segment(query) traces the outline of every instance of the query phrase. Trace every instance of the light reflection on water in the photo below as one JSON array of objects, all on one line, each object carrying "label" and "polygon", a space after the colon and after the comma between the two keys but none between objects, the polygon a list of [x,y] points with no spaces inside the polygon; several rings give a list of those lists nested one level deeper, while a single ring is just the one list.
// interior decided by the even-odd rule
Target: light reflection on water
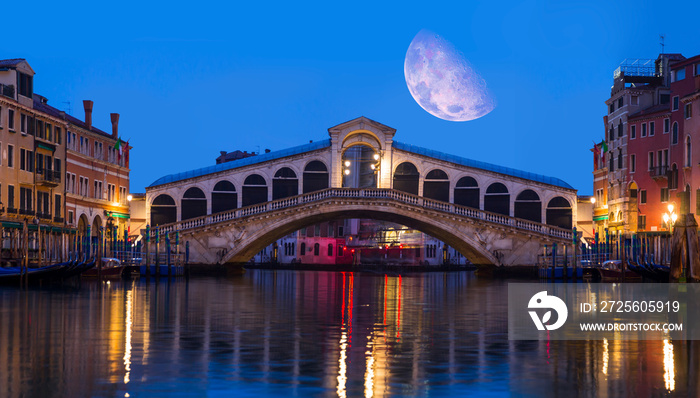
[{"label": "light reflection on water", "polygon": [[264,395],[385,397],[390,395],[453,396],[460,394],[587,396],[684,396],[696,393],[700,347],[696,342],[662,341],[508,341],[507,329],[507,281],[479,279],[468,273],[436,273],[402,277],[359,273],[250,271],[238,277],[147,282],[143,280],[103,283],[88,280],[77,286],[20,289],[0,286],[0,396],[182,396],[221,395],[252,396]]}]

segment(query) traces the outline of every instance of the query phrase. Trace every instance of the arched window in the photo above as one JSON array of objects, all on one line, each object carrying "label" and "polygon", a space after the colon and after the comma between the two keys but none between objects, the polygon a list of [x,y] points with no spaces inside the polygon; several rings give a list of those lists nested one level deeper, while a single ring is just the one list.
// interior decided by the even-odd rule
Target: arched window
[{"label": "arched window", "polygon": [[214,187],[212,194],[212,214],[237,208],[237,194],[234,185],[230,182],[225,180],[223,181],[219,181]]},{"label": "arched window", "polygon": [[320,253],[320,245],[319,243],[315,243],[314,246],[314,256],[318,256]]},{"label": "arched window", "polygon": [[476,209],[480,209],[480,190],[475,179],[467,176],[459,179],[454,190],[454,203],[459,205],[471,207]]},{"label": "arched window", "polygon": [[514,205],[514,215],[515,217],[540,223],[542,218],[542,206],[539,195],[534,190],[526,189],[517,195]]},{"label": "arched window", "polygon": [[300,248],[300,255],[304,256],[305,254],[306,256],[306,246],[305,242],[302,242]]},{"label": "arched window", "polygon": [[673,125],[672,129],[671,144],[674,145],[678,143],[678,128],[679,130],[678,122],[674,122]]},{"label": "arched window", "polygon": [[151,206],[151,221],[150,219],[151,226],[156,226],[176,222],[177,220],[177,207],[175,202],[172,197],[166,194],[161,194],[155,198]]},{"label": "arched window", "polygon": [[403,162],[396,167],[393,178],[393,188],[397,190],[417,195],[419,190],[419,174],[416,166],[409,162]]},{"label": "arched window", "polygon": [[328,244],[328,257],[333,256],[333,244]]},{"label": "arched window", "polygon": [[686,145],[685,152],[686,150],[685,163],[685,167],[692,167],[692,153],[691,148],[692,150],[691,144],[691,140],[690,136],[687,136],[686,141]]},{"label": "arched window", "polygon": [[326,165],[320,161],[315,160],[308,163],[304,169],[303,178],[303,193],[307,193],[325,189],[329,187],[329,174]]},{"label": "arched window", "polygon": [[283,167],[277,171],[273,179],[273,200],[281,199],[287,197],[298,195],[298,180],[294,171],[287,167]]},{"label": "arched window", "polygon": [[261,176],[257,174],[251,174],[245,179],[242,191],[243,196],[242,201],[242,206],[247,206],[266,202],[267,200],[268,190],[265,179]]},{"label": "arched window", "polygon": [[510,215],[510,196],[505,185],[501,183],[493,183],[487,188],[484,199],[484,210],[505,215]]},{"label": "arched window", "polygon": [[424,197],[445,202],[449,202],[449,182],[448,175],[442,170],[436,169],[431,171],[426,175],[424,183],[423,194]]},{"label": "arched window", "polygon": [[[546,223],[549,225],[556,226],[561,228],[570,229],[572,228],[572,210],[570,202],[563,197],[557,196],[549,201],[547,206]],[[611,213],[610,218],[614,217],[613,213]]]},{"label": "arched window", "polygon": [[200,188],[192,187],[185,192],[181,201],[181,221],[206,215],[207,209],[207,201],[204,193]]},{"label": "arched window", "polygon": [[377,187],[377,179],[379,154],[375,152],[375,148],[363,144],[351,146],[344,150],[342,157],[342,186],[350,188],[372,188]]}]

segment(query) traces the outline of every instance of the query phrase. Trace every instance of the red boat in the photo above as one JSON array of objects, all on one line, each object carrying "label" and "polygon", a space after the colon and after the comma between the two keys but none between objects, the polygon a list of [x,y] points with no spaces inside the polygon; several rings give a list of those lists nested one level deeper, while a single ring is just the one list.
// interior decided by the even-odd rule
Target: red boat
[{"label": "red boat", "polygon": [[101,261],[102,261],[101,270],[97,266],[90,269],[82,273],[83,276],[90,277],[98,277],[98,275],[107,278],[121,278],[122,274],[124,270],[125,266],[121,264],[120,260],[115,258],[102,258]]},{"label": "red boat", "polygon": [[[622,281],[623,277],[622,262],[619,260],[608,260],[603,263],[600,267],[596,267],[594,272],[598,273],[601,281]],[[640,275],[633,271],[626,269],[624,272],[624,281],[634,281],[642,279]]]}]

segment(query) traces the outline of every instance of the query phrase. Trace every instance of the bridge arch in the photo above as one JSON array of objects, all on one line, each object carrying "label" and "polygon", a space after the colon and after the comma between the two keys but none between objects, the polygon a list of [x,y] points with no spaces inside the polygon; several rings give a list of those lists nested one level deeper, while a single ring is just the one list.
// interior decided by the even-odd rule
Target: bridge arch
[{"label": "bridge arch", "polygon": [[454,203],[460,205],[478,209],[480,208],[480,189],[477,180],[470,176],[463,176],[456,182],[454,190],[453,199]]},{"label": "bridge arch", "polygon": [[203,190],[196,186],[192,186],[185,191],[181,199],[181,220],[185,220],[202,216],[207,214],[207,199]]},{"label": "bridge arch", "polygon": [[424,178],[423,187],[423,196],[427,198],[445,202],[449,202],[450,180],[447,173],[443,169],[436,168],[428,172]]},{"label": "bridge arch", "polygon": [[285,166],[278,169],[273,177],[272,192],[272,200],[275,200],[298,195],[299,182],[296,172],[289,167]]},{"label": "bridge arch", "polygon": [[393,188],[397,190],[413,194],[418,196],[419,188],[420,174],[415,164],[409,161],[404,161],[396,166],[395,170],[392,174],[393,178]]},{"label": "bridge arch", "polygon": [[540,223],[542,219],[542,203],[539,195],[533,189],[525,189],[516,196],[514,204],[514,217],[536,222]]},{"label": "bridge arch", "polygon": [[487,187],[484,198],[484,210],[495,213],[506,215],[510,215],[510,194],[507,187],[502,182],[493,182]]},{"label": "bridge arch", "polygon": [[302,180],[302,193],[307,193],[321,190],[329,187],[330,176],[328,166],[326,163],[318,159],[313,159],[306,163],[303,170]]},{"label": "bridge arch", "polygon": [[153,201],[150,207],[150,222],[151,226],[155,226],[172,223],[177,221],[177,206],[175,201],[169,194],[159,194]]},{"label": "bridge arch", "polygon": [[573,218],[572,204],[565,198],[561,196],[557,196],[548,201],[546,216],[546,224],[572,230],[572,216]]},{"label": "bridge arch", "polygon": [[346,149],[356,145],[366,145],[372,147],[376,152],[380,152],[382,149],[381,141],[377,134],[371,131],[362,129],[360,130],[355,130],[350,132],[343,138],[341,148]]},{"label": "bridge arch", "polygon": [[261,174],[253,173],[247,176],[244,181],[242,191],[242,207],[262,203],[268,201],[268,187],[265,179]]},{"label": "bridge arch", "polygon": [[[220,263],[244,263],[272,243],[295,231],[327,221],[339,219],[354,218],[371,219],[396,223],[421,231],[444,242],[469,258],[475,264],[500,264],[500,259],[480,241],[479,234],[465,232],[464,227],[456,224],[448,217],[436,217],[432,214],[417,212],[407,212],[402,208],[368,202],[363,205],[340,208],[331,206],[312,206],[304,210],[298,209],[290,212],[289,216],[269,218],[266,227],[251,232],[250,234],[242,233],[241,239],[235,242],[235,250],[230,250],[220,259]],[[300,250],[311,250],[303,242]]]},{"label": "bridge arch", "polygon": [[214,186],[211,195],[212,199],[211,208],[211,214],[216,213],[237,208],[238,202],[238,197],[235,186],[233,183],[227,180],[220,180]]}]

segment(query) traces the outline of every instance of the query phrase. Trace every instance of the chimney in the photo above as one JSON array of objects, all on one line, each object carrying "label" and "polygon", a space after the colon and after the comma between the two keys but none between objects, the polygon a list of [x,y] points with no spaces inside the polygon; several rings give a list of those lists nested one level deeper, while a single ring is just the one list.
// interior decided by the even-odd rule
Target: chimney
[{"label": "chimney", "polygon": [[85,113],[85,122],[87,126],[88,130],[91,130],[92,124],[92,117],[93,101],[89,100],[83,100],[84,107]]},{"label": "chimney", "polygon": [[117,137],[118,139],[118,131],[119,113],[110,113],[112,126],[112,137],[116,139]]}]

